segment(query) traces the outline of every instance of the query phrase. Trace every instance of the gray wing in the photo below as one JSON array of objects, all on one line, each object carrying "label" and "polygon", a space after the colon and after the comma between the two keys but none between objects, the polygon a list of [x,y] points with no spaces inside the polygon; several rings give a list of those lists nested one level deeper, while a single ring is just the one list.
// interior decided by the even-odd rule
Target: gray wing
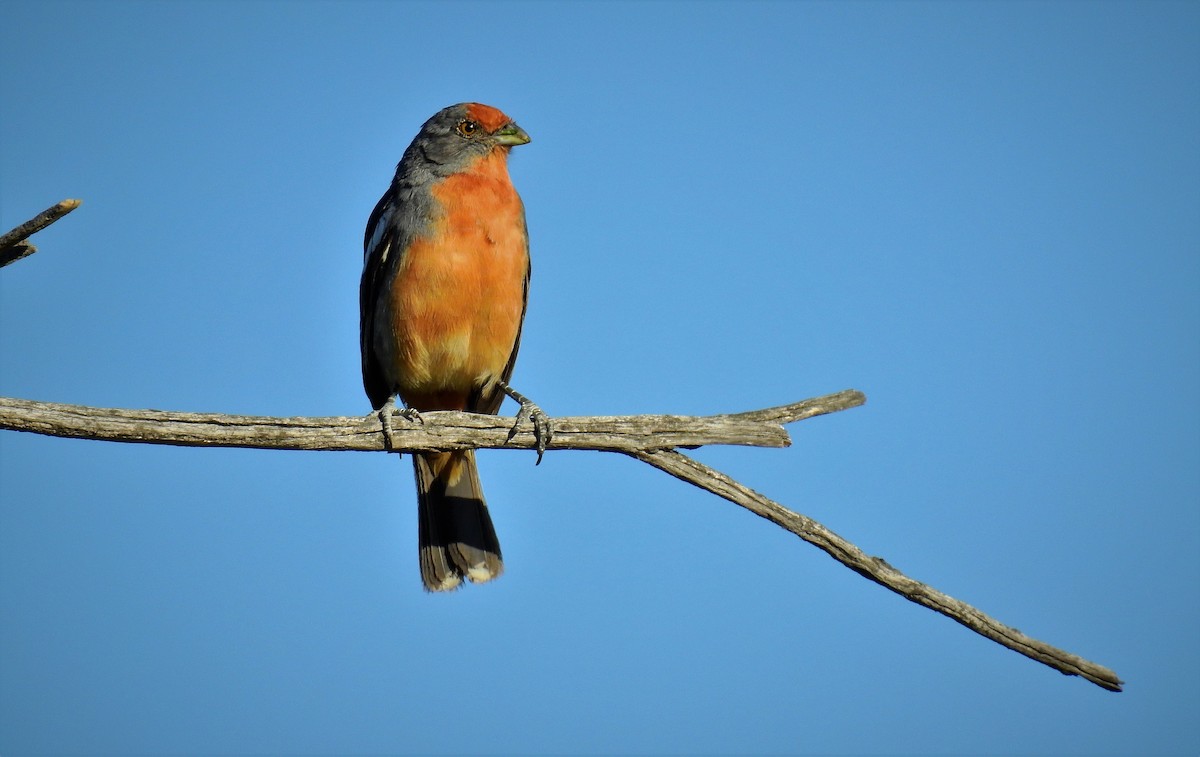
[{"label": "gray wing", "polygon": [[382,370],[373,349],[375,312],[378,299],[385,294],[382,290],[389,277],[388,271],[393,262],[389,253],[399,249],[396,231],[392,220],[395,194],[393,185],[381,198],[372,212],[365,230],[364,239],[364,264],[360,285],[360,345],[364,388],[374,410],[381,408],[394,393]]}]

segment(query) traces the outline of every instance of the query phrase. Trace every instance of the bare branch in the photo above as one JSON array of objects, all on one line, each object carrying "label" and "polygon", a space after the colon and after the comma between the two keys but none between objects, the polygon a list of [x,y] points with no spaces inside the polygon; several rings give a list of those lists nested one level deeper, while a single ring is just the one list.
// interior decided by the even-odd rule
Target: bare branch
[{"label": "bare branch", "polygon": [[712,468],[673,450],[648,450],[628,454],[657,468],[739,505],[795,534],[805,541],[816,546],[847,567],[909,600],[942,614],[995,642],[1068,675],[1078,675],[1110,691],[1122,691],[1122,682],[1112,670],[1032,638],[1015,629],[1005,625],[967,604],[903,574],[881,558],[867,555],[859,548],[808,517],[794,512]]},{"label": "bare branch", "polygon": [[0,267],[6,266],[35,252],[37,248],[24,240],[50,225],[78,207],[82,201],[75,199],[66,199],[47,209],[35,217],[0,236]]},{"label": "bare branch", "polygon": [[[813,544],[850,569],[916,603],[929,608],[1014,651],[1070,675],[1078,675],[1108,690],[1121,691],[1122,682],[1111,670],[1034,639],[999,622],[971,606],[904,575],[881,558],[871,556],[815,521],[788,509],[723,474],[672,449],[715,444],[785,447],[791,440],[780,424],[856,407],[866,402],[862,392],[849,390],[788,405],[735,414],[698,417],[658,415],[554,418],[554,434],[548,449],[577,449],[622,452],[746,508]],[[142,410],[110,409],[0,398],[0,428],[66,437],[162,444],[280,449],[381,451],[387,449],[378,417],[283,418]],[[536,448],[531,425],[509,439],[511,418],[453,412],[423,412],[423,423],[393,423],[393,438],[399,451],[425,451],[473,448]]]},{"label": "bare branch", "polygon": [[[380,451],[387,449],[380,421],[375,415],[352,417],[272,417],[100,408],[0,397],[0,428],[55,436],[140,443],[278,449]],[[702,417],[659,415],[554,418],[554,436],[548,448],[629,452],[651,449],[725,444],[786,448],[791,440],[777,420],[734,414]],[[537,443],[528,424],[509,440],[512,418],[455,412],[422,412],[423,423],[412,423],[397,416],[393,426],[394,451],[422,451],[479,448],[534,449]],[[854,407],[866,400],[859,392],[843,392],[763,412],[809,412],[809,416]]]}]

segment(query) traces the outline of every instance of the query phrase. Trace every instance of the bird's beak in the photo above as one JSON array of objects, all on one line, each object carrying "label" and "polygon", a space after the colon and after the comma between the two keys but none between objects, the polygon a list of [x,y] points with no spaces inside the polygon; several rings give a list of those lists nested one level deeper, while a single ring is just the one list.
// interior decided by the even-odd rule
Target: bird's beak
[{"label": "bird's beak", "polygon": [[529,143],[531,140],[528,134],[522,129],[514,123],[510,122],[496,131],[493,136],[496,142],[500,145],[510,147]]}]

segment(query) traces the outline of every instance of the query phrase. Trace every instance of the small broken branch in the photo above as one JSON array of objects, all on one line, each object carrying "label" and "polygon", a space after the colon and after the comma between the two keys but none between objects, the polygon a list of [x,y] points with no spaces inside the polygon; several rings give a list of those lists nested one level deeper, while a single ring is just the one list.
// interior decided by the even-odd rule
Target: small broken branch
[{"label": "small broken branch", "polygon": [[20,241],[0,249],[0,267],[6,266],[32,254],[37,251],[37,247],[26,241]]},{"label": "small broken branch", "polygon": [[68,199],[60,202],[4,234],[0,238],[0,267],[6,266],[36,252],[37,247],[24,240],[53,223],[78,207],[82,201],[75,199]]}]

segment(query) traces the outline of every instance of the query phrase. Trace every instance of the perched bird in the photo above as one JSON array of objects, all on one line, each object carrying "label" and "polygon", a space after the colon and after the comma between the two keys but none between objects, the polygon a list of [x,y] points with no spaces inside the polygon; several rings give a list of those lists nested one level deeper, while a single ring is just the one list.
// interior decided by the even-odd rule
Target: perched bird
[{"label": "perched bird", "polygon": [[[402,156],[391,184],[370,215],[364,237],[364,266],[360,287],[360,341],[364,387],[390,441],[390,420],[396,395],[406,404],[405,417],[419,418],[419,411],[452,410],[496,414],[506,393],[523,405],[517,421],[533,420],[540,455],[549,436],[548,421],[538,408],[508,386],[518,351],[530,276],[529,246],[523,205],[509,178],[507,160],[510,148],[530,142],[529,135],[498,109],[478,103],[463,103],[445,108],[427,120]],[[464,578],[476,583],[491,580],[503,571],[501,551],[478,478],[474,450],[413,454],[418,497],[420,571],[427,591],[454,590]]]}]

